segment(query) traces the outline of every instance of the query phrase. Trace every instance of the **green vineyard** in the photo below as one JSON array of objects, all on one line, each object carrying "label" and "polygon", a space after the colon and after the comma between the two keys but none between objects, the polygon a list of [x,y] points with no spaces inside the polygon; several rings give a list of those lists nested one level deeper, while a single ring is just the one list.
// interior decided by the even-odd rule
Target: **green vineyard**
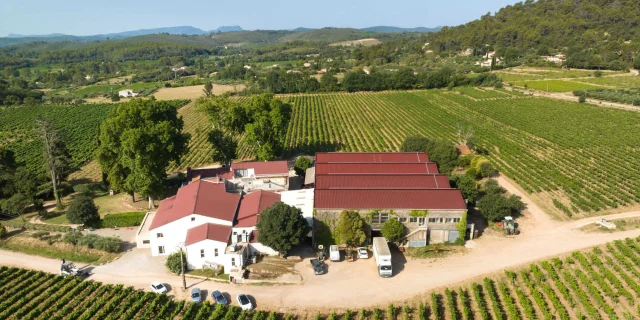
[{"label": "green vineyard", "polygon": [[[507,91],[458,88],[452,92],[441,90],[372,93],[299,95],[281,97],[293,104],[293,112],[285,142],[286,155],[311,154],[317,151],[396,151],[406,136],[416,134],[455,141],[458,125],[473,130],[478,141],[488,152],[488,156],[499,169],[528,192],[546,199],[561,214],[569,216],[638,204],[640,198],[640,113],[609,109],[569,102],[515,95]],[[208,120],[190,104],[180,110],[185,120],[185,128],[192,133],[191,150],[183,159],[182,165],[171,169],[202,166],[211,162],[211,148],[206,139]],[[239,157],[243,159],[252,159],[252,147],[242,142],[239,136]]]},{"label": "green vineyard", "polygon": [[[346,320],[355,319],[483,319],[511,319],[633,319],[640,316],[640,304],[635,304],[640,296],[640,240],[627,238],[585,251],[575,252],[563,259],[557,258],[532,264],[528,267],[487,278],[456,288],[448,288],[423,294],[416,304],[389,305],[384,309],[376,308],[307,315],[306,319]],[[37,271],[1,266],[0,271],[0,319],[23,319],[27,320],[44,319],[137,319],[246,320],[305,319],[304,311],[297,315],[260,311],[242,311],[236,306],[212,305],[207,301],[201,304],[173,300],[171,296],[142,291],[120,285],[104,285],[98,282],[84,281],[71,277],[65,278]]]}]

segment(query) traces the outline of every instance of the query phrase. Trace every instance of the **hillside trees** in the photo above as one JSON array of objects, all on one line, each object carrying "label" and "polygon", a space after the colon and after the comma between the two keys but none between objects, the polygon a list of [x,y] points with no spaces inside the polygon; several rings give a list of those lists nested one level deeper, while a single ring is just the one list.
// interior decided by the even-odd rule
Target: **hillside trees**
[{"label": "hillside trees", "polygon": [[295,207],[291,206],[279,201],[273,205],[264,209],[256,227],[258,231],[258,241],[263,244],[277,251],[284,257],[294,247],[300,243],[309,230],[308,224],[302,215],[302,211]]},{"label": "hillside trees", "polygon": [[338,221],[338,225],[336,229],[336,236],[339,242],[340,243],[345,244],[350,247],[357,247],[363,244],[367,237],[366,230],[366,223],[358,211],[345,210],[341,212]]},{"label": "hillside trees", "polygon": [[113,189],[128,192],[132,197],[135,191],[149,198],[149,207],[153,208],[153,198],[160,195],[163,191],[163,181],[166,176],[166,169],[172,161],[179,162],[181,156],[186,153],[190,135],[182,132],[183,126],[183,119],[178,116],[176,108],[168,102],[151,100],[135,99],[127,103],[122,104],[110,112],[109,116],[101,126],[97,154],[98,162],[107,176],[107,180]]}]

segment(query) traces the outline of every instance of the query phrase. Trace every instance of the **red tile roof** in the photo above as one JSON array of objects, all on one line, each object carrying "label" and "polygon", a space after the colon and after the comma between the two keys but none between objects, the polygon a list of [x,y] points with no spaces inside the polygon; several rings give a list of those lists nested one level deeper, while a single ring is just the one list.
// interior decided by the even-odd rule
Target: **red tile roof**
[{"label": "red tile roof", "polygon": [[380,190],[364,189],[340,189],[322,190],[315,189],[315,209],[405,209],[428,210],[466,210],[466,205],[459,190],[455,189],[430,189],[408,190],[392,190],[384,189]]},{"label": "red tile roof", "polygon": [[317,163],[315,171],[316,175],[329,174],[402,174],[439,174],[436,163],[428,162],[430,163]]},{"label": "red tile roof", "polygon": [[329,163],[333,162],[344,163],[421,163],[429,161],[426,153],[422,152],[356,152],[352,153],[342,152],[320,152],[316,154],[316,163]]},{"label": "red tile roof", "polygon": [[197,243],[204,240],[212,240],[227,243],[229,240],[230,235],[232,230],[232,226],[227,226],[216,224],[210,223],[206,223],[201,225],[188,229],[185,242],[185,246]]},{"label": "red tile roof", "polygon": [[281,195],[272,192],[260,190],[261,191],[255,191],[243,196],[238,213],[236,221],[235,228],[253,227],[257,225],[259,215],[264,211],[264,209],[272,205],[281,200]]},{"label": "red tile roof", "polygon": [[162,201],[150,226],[150,230],[154,229],[193,214],[195,214],[232,222],[234,219],[239,205],[241,194],[227,193],[224,183],[215,183],[203,180],[199,180],[179,189],[177,195]]},{"label": "red tile roof", "polygon": [[315,175],[315,188],[318,189],[409,189],[442,188],[447,189],[451,188],[447,176],[440,174],[435,175],[427,174],[405,175],[371,175],[336,174],[332,175]]},{"label": "red tile roof", "polygon": [[250,162],[232,163],[231,167],[233,170],[244,169],[254,169],[255,175],[288,175],[289,171],[287,161],[269,161],[267,162]]},{"label": "red tile roof", "polygon": [[195,169],[187,169],[186,180],[191,181],[210,178],[219,177],[230,179],[233,177],[230,173],[230,168],[226,167],[217,168]]}]

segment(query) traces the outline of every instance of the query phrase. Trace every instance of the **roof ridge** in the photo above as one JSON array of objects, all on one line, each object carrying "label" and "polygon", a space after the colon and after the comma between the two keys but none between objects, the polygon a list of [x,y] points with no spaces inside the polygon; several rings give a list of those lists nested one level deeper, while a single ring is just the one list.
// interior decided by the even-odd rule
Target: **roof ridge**
[{"label": "roof ridge", "polygon": [[194,201],[192,212],[192,214],[196,214],[196,208],[198,200],[199,194],[200,194],[201,182],[203,180],[198,180],[197,190],[196,191],[196,195]]}]

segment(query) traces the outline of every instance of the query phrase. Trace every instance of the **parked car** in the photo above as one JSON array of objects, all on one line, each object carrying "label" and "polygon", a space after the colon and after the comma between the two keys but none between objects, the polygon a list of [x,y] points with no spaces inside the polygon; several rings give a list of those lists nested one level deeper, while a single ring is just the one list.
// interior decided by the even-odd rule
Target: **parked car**
[{"label": "parked car", "polygon": [[358,254],[358,258],[361,259],[368,259],[369,257],[367,249],[363,247],[358,247],[357,250]]},{"label": "parked car", "polygon": [[224,296],[220,291],[216,290],[211,293],[213,299],[216,304],[220,304],[227,305],[228,303],[228,302]]},{"label": "parked car", "polygon": [[237,301],[240,306],[242,310],[246,310],[248,311],[253,309],[254,307],[251,301],[247,295],[243,294],[239,294],[238,296],[237,294]]},{"label": "parked car", "polygon": [[314,270],[314,273],[317,275],[321,275],[325,273],[324,268],[324,263],[321,261],[317,259],[311,259],[310,262]]},{"label": "parked car", "polygon": [[339,248],[337,245],[331,245],[329,249],[330,255],[330,260],[333,261],[339,261],[341,260]]},{"label": "parked car", "polygon": [[162,283],[158,282],[153,282],[150,286],[152,291],[156,293],[161,294],[167,293],[167,288]]},{"label": "parked car", "polygon": [[201,292],[199,288],[193,288],[191,292],[191,302],[195,302],[197,303],[201,302],[202,298],[201,296]]}]

